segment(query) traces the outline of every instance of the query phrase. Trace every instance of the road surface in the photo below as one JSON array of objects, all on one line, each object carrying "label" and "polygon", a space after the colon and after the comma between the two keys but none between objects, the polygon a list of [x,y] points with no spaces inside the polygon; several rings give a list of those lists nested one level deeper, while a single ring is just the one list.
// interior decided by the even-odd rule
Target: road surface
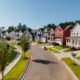
[{"label": "road surface", "polygon": [[65,66],[64,62],[60,61],[48,51],[44,51],[44,50],[38,47],[34,46],[32,46],[30,51],[32,59],[31,57],[31,59],[29,67],[25,74],[24,73],[23,80],[77,80],[76,76]]}]

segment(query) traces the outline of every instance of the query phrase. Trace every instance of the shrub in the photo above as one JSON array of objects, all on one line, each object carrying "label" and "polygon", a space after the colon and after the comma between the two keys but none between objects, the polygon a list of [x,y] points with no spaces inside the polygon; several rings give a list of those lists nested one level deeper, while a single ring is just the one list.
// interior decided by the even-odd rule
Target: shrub
[{"label": "shrub", "polygon": [[18,53],[14,50],[15,49],[11,47],[9,50],[8,55],[9,53],[8,58],[8,64],[15,59],[15,58],[17,54]]},{"label": "shrub", "polygon": [[42,41],[40,40],[39,39],[38,44],[42,44]]},{"label": "shrub", "polygon": [[73,57],[76,57],[77,54],[72,52],[73,53],[71,53]]},{"label": "shrub", "polygon": [[6,37],[6,38],[9,42],[11,39],[10,37]]}]

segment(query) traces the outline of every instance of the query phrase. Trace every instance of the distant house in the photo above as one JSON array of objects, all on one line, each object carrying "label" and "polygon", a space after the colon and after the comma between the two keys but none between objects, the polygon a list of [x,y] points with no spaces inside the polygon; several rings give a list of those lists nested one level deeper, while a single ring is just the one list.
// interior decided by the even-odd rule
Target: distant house
[{"label": "distant house", "polygon": [[31,41],[32,40],[32,36],[30,32],[27,30],[26,29],[23,33],[24,36],[26,37]]},{"label": "distant house", "polygon": [[45,28],[43,32],[42,40],[45,40],[45,42],[48,42],[49,36],[49,28]]},{"label": "distant house", "polygon": [[12,39],[17,39],[17,37],[16,32],[13,31],[9,33],[6,32],[6,37],[10,37]]},{"label": "distant house", "polygon": [[64,31],[61,26],[58,26],[55,30],[55,42],[60,43],[58,44],[62,45],[63,35],[63,31]]},{"label": "distant house", "polygon": [[73,26],[69,25],[71,26],[67,26],[63,32],[63,36],[62,45],[65,46],[66,46],[66,38],[69,37],[70,37],[70,33],[73,28]]},{"label": "distant house", "polygon": [[36,34],[36,38],[37,40],[41,40],[41,39],[43,35],[43,32],[40,28],[39,30],[37,30]]},{"label": "distant house", "polygon": [[18,32],[19,37],[20,36],[24,35],[23,34],[21,30]]},{"label": "distant house", "polygon": [[49,39],[50,41],[54,41],[55,31],[55,29],[51,28],[49,30]]},{"label": "distant house", "polygon": [[71,37],[67,37],[66,42],[66,46],[77,48],[80,48],[80,24],[77,23],[71,31],[70,36]]}]

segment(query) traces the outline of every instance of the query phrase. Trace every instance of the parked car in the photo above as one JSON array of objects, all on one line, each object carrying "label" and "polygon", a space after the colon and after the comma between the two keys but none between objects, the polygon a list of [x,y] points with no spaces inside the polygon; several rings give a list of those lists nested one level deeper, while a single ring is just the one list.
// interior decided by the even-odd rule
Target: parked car
[{"label": "parked car", "polygon": [[60,44],[56,42],[52,42],[52,45],[56,46]]}]

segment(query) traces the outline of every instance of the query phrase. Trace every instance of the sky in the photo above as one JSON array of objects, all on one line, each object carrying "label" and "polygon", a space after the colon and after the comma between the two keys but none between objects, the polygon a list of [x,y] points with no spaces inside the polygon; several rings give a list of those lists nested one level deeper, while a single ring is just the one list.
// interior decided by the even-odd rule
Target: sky
[{"label": "sky", "polygon": [[57,25],[62,22],[69,21],[71,21],[80,20],[80,0],[0,0],[0,26],[5,26],[7,28],[9,26],[14,25],[14,26],[18,25],[19,22],[23,23],[21,24],[26,24],[27,26],[32,28],[34,29],[42,27],[45,25],[47,25],[49,23],[53,23]]}]

